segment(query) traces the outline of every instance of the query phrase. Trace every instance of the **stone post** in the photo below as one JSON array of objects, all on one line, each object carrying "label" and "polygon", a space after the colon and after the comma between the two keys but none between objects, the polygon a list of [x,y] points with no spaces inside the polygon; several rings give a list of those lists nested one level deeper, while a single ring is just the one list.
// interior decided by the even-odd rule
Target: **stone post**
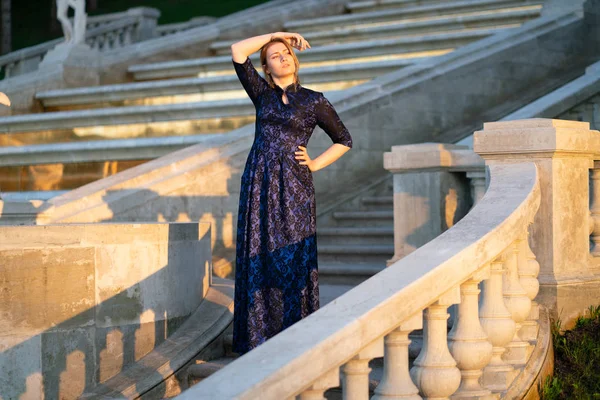
[{"label": "stone post", "polygon": [[464,172],[483,170],[483,160],[465,146],[435,143],[393,146],[391,152],[384,153],[384,168],[393,173],[394,197],[394,245],[395,253],[392,259],[387,262],[390,265],[436,237],[452,226],[468,212],[473,202],[470,194],[471,188]]},{"label": "stone post", "polygon": [[543,119],[529,119],[513,121],[485,123],[483,130],[474,134],[474,149],[488,164],[513,163],[519,160],[535,162],[538,169],[542,200],[530,232],[530,245],[540,265],[540,292],[535,300],[549,308],[551,317],[561,319],[565,328],[569,328],[578,316],[591,305],[596,305],[600,298],[600,261],[590,255],[589,198],[590,194],[589,173],[595,159],[600,159],[600,132],[589,130],[589,124],[584,122]]}]

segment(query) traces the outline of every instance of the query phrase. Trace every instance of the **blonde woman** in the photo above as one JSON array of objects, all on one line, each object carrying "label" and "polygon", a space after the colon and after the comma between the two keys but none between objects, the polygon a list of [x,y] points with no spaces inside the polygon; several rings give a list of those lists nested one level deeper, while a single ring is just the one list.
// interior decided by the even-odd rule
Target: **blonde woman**
[{"label": "blonde woman", "polygon": [[[240,354],[245,353],[319,308],[315,197],[312,173],[334,162],[352,147],[352,138],[333,107],[323,94],[301,86],[298,74],[300,65],[293,48],[302,51],[310,48],[309,43],[298,33],[279,32],[249,38],[231,45],[233,66],[238,77],[256,109],[255,137],[242,175],[237,232],[233,350]],[[334,143],[324,152],[313,160],[308,156],[306,146],[316,125],[321,127]],[[248,57],[259,49],[264,79],[256,70]]]}]

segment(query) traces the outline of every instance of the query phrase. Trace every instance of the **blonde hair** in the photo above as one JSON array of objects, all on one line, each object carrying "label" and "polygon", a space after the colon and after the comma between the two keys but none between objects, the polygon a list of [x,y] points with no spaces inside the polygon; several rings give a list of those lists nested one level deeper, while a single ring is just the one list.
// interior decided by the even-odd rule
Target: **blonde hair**
[{"label": "blonde hair", "polygon": [[[276,85],[271,76],[271,74],[267,73],[267,51],[269,47],[273,44],[278,42],[284,44],[288,50],[290,54],[295,65],[294,82],[296,85],[300,84],[300,80],[298,74],[300,65],[291,45],[284,39],[278,38],[274,38],[264,45],[261,50],[260,55],[260,62],[265,76],[267,81],[271,88],[274,88]],[[293,88],[294,92],[296,89],[295,84]]]}]

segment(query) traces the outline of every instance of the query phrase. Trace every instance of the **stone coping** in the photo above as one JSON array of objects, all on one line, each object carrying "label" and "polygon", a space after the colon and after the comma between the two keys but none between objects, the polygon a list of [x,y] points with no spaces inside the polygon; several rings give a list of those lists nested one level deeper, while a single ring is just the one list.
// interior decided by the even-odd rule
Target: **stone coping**
[{"label": "stone coping", "polygon": [[[244,398],[283,399],[296,395],[317,379],[348,361],[363,349],[436,301],[443,295],[463,283],[521,236],[524,228],[533,220],[540,203],[540,191],[536,166],[532,163],[519,163],[510,165],[490,165],[490,186],[482,200],[459,222],[443,234],[281,333],[177,397],[179,399],[213,399]],[[232,376],[243,377],[232,382]]]},{"label": "stone coping", "polygon": [[[233,70],[229,56],[227,70],[231,74],[215,76],[129,83],[91,87],[45,91],[36,93],[36,99],[41,100],[46,107],[97,103],[113,101],[121,101],[152,97],[227,91],[234,90],[243,91],[238,79]],[[306,67],[301,69],[302,84],[343,81],[361,79],[371,79],[382,74],[388,73],[413,64],[416,60],[400,59],[324,66]],[[165,74],[172,74],[172,70],[166,69]]]},{"label": "stone coping", "polygon": [[149,392],[158,385],[172,377],[176,372],[188,366],[194,359],[197,354],[222,333],[233,320],[233,303],[234,281],[213,277],[213,283],[198,308],[176,332],[151,352],[114,377],[83,394],[81,398],[136,398]]},{"label": "stone coping", "polygon": [[591,162],[593,156],[598,156],[600,147],[600,135],[598,131],[590,131],[588,122],[535,118],[519,121],[504,121],[485,123],[482,131],[474,132],[474,150],[487,160],[486,156],[510,154],[514,157],[524,156],[529,157],[534,154],[563,153],[576,153],[582,155],[588,154]]},{"label": "stone coping", "polygon": [[485,164],[482,158],[466,146],[460,146],[451,144],[429,143],[397,146],[392,146],[392,151],[384,153],[384,168],[392,173],[405,172],[413,172],[421,170],[438,170],[442,168],[457,171],[482,170]]},{"label": "stone coping", "polygon": [[512,7],[519,7],[537,5],[543,4],[543,0],[472,0],[464,1],[452,1],[441,3],[422,5],[389,10],[381,10],[309,19],[292,21],[286,22],[284,26],[287,31],[300,31],[329,30],[338,25],[345,25],[358,24],[362,21],[377,22],[384,22],[396,19],[422,17],[437,17],[441,15],[452,13],[473,11],[480,12],[484,10],[494,10]]}]

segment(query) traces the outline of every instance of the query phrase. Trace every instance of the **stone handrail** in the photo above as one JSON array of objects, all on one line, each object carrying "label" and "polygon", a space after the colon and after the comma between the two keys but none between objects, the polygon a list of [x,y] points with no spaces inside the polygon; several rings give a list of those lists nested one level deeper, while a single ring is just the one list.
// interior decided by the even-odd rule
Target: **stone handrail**
[{"label": "stone handrail", "polygon": [[[489,166],[490,186],[482,200],[458,223],[440,236],[250,352],[182,394],[179,399],[288,399],[298,395],[303,399],[322,398],[324,391],[338,385],[341,367],[345,399],[368,399],[368,363],[372,358],[384,356],[385,365],[382,380],[375,391],[375,399],[417,396],[417,391],[429,398],[445,398],[456,391],[480,395],[506,390],[516,375],[514,371],[527,362],[532,332],[536,332],[537,321],[527,319],[534,308],[531,301],[537,294],[537,264],[527,242],[528,230],[540,204],[537,165],[527,162]],[[408,334],[424,325],[424,346],[409,375],[408,366]],[[454,325],[447,342],[447,306],[460,303]],[[481,313],[477,304],[477,284],[483,280],[484,291]],[[478,382],[483,370],[484,389]],[[509,350],[502,359],[505,345]]]},{"label": "stone handrail", "polygon": [[[86,37],[86,44],[101,51],[113,50],[129,44],[154,37],[156,28],[156,22],[161,13],[157,10],[145,7],[137,7],[124,12],[92,17],[88,18]],[[12,52],[0,57],[0,71],[4,71],[4,79],[30,72],[35,71],[45,55],[57,45],[63,42],[65,38],[61,37],[47,42]]]}]

